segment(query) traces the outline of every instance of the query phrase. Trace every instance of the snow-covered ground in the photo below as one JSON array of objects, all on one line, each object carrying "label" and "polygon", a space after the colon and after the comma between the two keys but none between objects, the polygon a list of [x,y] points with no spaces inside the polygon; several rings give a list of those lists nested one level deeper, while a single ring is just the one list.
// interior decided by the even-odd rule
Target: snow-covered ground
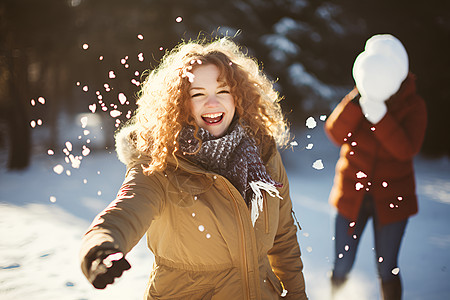
[{"label": "snow-covered ground", "polygon": [[[128,255],[132,267],[113,285],[103,290],[96,290],[90,286],[82,274],[79,265],[78,252],[82,235],[95,215],[113,199],[122,181],[125,169],[117,159],[115,154],[102,151],[93,151],[82,160],[80,168],[74,168],[64,162],[64,156],[38,153],[34,155],[31,166],[25,172],[7,172],[3,166],[0,171],[0,299],[8,300],[27,299],[94,299],[142,299],[153,260],[142,240]],[[328,205],[327,198],[331,187],[338,150],[324,137],[320,123],[316,128],[300,132],[296,139],[299,145],[283,153],[290,181],[292,198],[297,216],[303,228],[298,237],[302,248],[307,291],[310,299],[328,299],[329,289],[328,274],[332,263],[333,209]],[[416,174],[419,198],[419,214],[410,219],[400,254],[400,266],[404,287],[404,298],[409,300],[422,299],[445,300],[450,298],[450,160],[446,158],[430,160],[418,156],[416,160]],[[379,299],[378,282],[376,275],[371,227],[370,223],[363,236],[356,262],[346,289],[345,299]],[[52,169],[59,164],[63,165],[70,175],[64,172],[59,175]],[[319,170],[311,166],[319,158],[325,167]],[[313,144],[312,149],[304,149],[309,143]]]}]

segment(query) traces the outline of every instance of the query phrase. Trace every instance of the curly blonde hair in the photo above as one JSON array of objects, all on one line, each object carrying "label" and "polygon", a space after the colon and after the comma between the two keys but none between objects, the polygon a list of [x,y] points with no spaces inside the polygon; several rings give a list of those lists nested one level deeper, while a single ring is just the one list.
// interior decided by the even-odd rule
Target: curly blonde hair
[{"label": "curly blonde hair", "polygon": [[225,37],[208,42],[204,40],[198,40],[181,43],[165,55],[157,68],[150,72],[143,84],[137,102],[138,107],[133,121],[136,126],[136,143],[137,149],[151,158],[150,164],[144,167],[144,173],[149,174],[158,170],[164,170],[167,165],[167,159],[169,155],[175,156],[179,148],[178,139],[179,134],[184,126],[191,125],[198,129],[190,110],[190,97],[189,92],[191,71],[199,65],[215,64],[220,71],[218,80],[226,82],[230,88],[230,93],[234,97],[236,110],[240,124],[243,124],[259,145],[265,136],[273,137],[277,144],[282,146],[288,142],[289,132],[287,124],[281,111],[279,94],[273,89],[273,83],[262,73],[256,60],[246,55],[236,43]]}]

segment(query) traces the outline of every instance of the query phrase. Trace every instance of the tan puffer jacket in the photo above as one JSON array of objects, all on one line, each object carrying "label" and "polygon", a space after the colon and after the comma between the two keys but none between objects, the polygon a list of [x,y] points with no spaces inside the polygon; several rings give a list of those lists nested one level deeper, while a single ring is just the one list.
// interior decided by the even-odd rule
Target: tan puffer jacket
[{"label": "tan puffer jacket", "polygon": [[155,254],[155,262],[144,299],[279,299],[284,287],[288,291],[286,299],[307,299],[302,271],[303,267],[294,223],[291,214],[292,203],[289,194],[289,184],[281,158],[274,144],[264,151],[267,170],[274,180],[283,183],[280,193],[284,199],[264,195],[264,209],[253,228],[248,207],[240,194],[227,179],[217,174],[206,171],[180,157],[177,165],[174,159],[169,161],[167,169],[163,172],[157,172],[148,177],[143,174],[141,164],[149,161],[138,156],[137,150],[118,142],[119,157],[128,165],[126,177],[115,200],[95,218],[82,243],[81,256],[83,273],[87,275],[86,256],[102,248],[113,248],[128,254],[146,232],[149,249]]}]

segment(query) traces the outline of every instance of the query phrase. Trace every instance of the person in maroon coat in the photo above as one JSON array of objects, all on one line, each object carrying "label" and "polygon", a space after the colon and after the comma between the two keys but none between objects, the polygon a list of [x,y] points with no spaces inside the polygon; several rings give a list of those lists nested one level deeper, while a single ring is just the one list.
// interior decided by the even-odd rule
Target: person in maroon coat
[{"label": "person in maroon coat", "polygon": [[399,40],[391,35],[374,35],[366,42],[365,49],[355,60],[353,71],[356,87],[342,99],[326,121],[325,130],[330,139],[341,148],[333,186],[330,195],[330,203],[337,208],[335,228],[335,258],[331,282],[334,296],[346,281],[354,262],[360,237],[369,218],[373,218],[373,223],[377,269],[381,282],[381,293],[384,299],[401,299],[402,288],[397,260],[403,234],[409,217],[418,211],[413,164],[413,158],[419,152],[424,138],[427,120],[426,106],[424,100],[416,93],[415,76],[409,72],[408,57],[405,49]]}]

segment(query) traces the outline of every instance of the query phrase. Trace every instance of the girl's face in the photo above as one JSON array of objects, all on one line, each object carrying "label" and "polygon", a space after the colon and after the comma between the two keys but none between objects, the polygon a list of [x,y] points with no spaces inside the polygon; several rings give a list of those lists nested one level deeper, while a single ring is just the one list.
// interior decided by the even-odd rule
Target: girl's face
[{"label": "girl's face", "polygon": [[215,137],[220,137],[224,135],[232,121],[235,111],[235,104],[234,99],[230,92],[230,89],[226,83],[218,81],[219,73],[218,67],[212,64],[198,66],[191,72],[194,76],[189,90],[190,96],[190,102],[191,112],[198,126],[208,131]]}]

